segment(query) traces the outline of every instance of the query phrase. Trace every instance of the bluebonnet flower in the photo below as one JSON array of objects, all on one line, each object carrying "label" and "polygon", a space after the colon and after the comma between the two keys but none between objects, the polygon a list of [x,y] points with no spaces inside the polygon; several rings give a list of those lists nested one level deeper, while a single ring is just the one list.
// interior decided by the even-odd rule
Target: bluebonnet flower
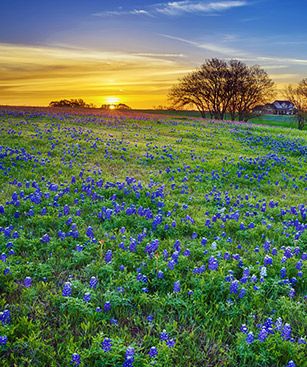
[{"label": "bluebonnet flower", "polygon": [[292,331],[290,324],[286,323],[283,328],[281,332],[281,335],[283,340],[287,340],[291,339],[291,335]]},{"label": "bluebonnet flower", "polygon": [[246,340],[247,343],[249,344],[253,343],[254,339],[254,334],[251,332],[250,331],[247,335]]},{"label": "bluebonnet flower", "polygon": [[180,287],[180,281],[176,281],[174,282],[173,291],[176,292],[180,292],[181,288]]},{"label": "bluebonnet flower", "polygon": [[242,332],[246,334],[248,333],[248,329],[246,325],[247,324],[242,324],[240,329],[241,331]]},{"label": "bluebonnet flower", "polygon": [[183,252],[183,256],[187,256],[186,257],[190,256],[190,251],[191,250],[187,249]]},{"label": "bluebonnet flower", "polygon": [[0,336],[0,347],[2,345],[6,345],[8,340],[7,336],[1,335]]},{"label": "bluebonnet flower", "polygon": [[172,337],[170,340],[169,338],[166,342],[166,343],[169,348],[173,348],[175,345],[175,341]]},{"label": "bluebonnet flower", "polygon": [[258,336],[259,341],[264,342],[266,339],[268,335],[268,333],[265,327],[262,327],[262,328],[259,333]]},{"label": "bluebonnet flower", "polygon": [[105,301],[104,308],[104,312],[107,312],[111,310],[111,304],[108,300],[106,303]]},{"label": "bluebonnet flower", "polygon": [[237,294],[239,289],[238,286],[239,288],[239,281],[237,280],[235,280],[231,282],[230,287],[230,293],[232,293]]},{"label": "bluebonnet flower", "polygon": [[7,256],[5,253],[2,253],[0,256],[0,258],[2,262],[6,262]]},{"label": "bluebonnet flower", "polygon": [[296,364],[291,360],[287,363],[286,367],[296,367]]},{"label": "bluebonnet flower", "polygon": [[283,323],[282,322],[281,316],[280,318],[279,316],[275,322],[275,328],[277,331],[281,331]]},{"label": "bluebonnet flower", "polygon": [[79,366],[81,362],[81,358],[79,354],[77,353],[73,353],[71,358],[71,362],[70,363],[74,366]]},{"label": "bluebonnet flower", "polygon": [[267,275],[267,270],[265,266],[262,266],[260,270],[260,273],[261,277],[266,277]]},{"label": "bluebonnet flower", "polygon": [[105,338],[101,344],[101,348],[102,348],[104,352],[107,352],[111,350],[112,344],[111,339],[109,338]]},{"label": "bluebonnet flower", "polygon": [[146,318],[149,323],[151,323],[154,319],[153,315],[148,315],[147,318]]},{"label": "bluebonnet flower", "polygon": [[94,289],[96,288],[98,283],[98,279],[96,277],[92,276],[90,279],[90,280],[89,284],[90,288],[94,288]]},{"label": "bluebonnet flower", "polygon": [[165,341],[169,338],[168,334],[165,329],[160,333],[160,339]]},{"label": "bluebonnet flower", "polygon": [[283,280],[286,276],[286,269],[284,266],[283,268],[281,268],[280,272],[280,276]]},{"label": "bluebonnet flower", "polygon": [[297,270],[301,270],[303,265],[303,264],[302,260],[299,260],[296,264],[295,266]]},{"label": "bluebonnet flower", "polygon": [[6,325],[10,323],[11,319],[11,315],[9,310],[7,309],[6,309],[2,312],[0,312],[0,322],[2,322],[2,325]]},{"label": "bluebonnet flower", "polygon": [[270,317],[266,319],[264,323],[264,325],[266,328],[267,329],[271,328],[273,325],[273,321],[271,317]]},{"label": "bluebonnet flower", "polygon": [[31,287],[32,283],[32,281],[31,277],[26,277],[24,280],[24,286],[27,288]]},{"label": "bluebonnet flower", "polygon": [[295,296],[295,289],[293,288],[291,288],[289,292],[289,296],[290,298],[294,298]]},{"label": "bluebonnet flower", "polygon": [[118,325],[118,320],[114,318],[111,318],[110,321],[111,325]]},{"label": "bluebonnet flower", "polygon": [[112,260],[112,250],[109,249],[106,253],[105,256],[105,261],[106,263],[110,263]]},{"label": "bluebonnet flower", "polygon": [[176,264],[174,260],[170,260],[167,265],[169,266],[167,267],[171,270],[174,270],[175,264]]},{"label": "bluebonnet flower", "polygon": [[85,302],[89,302],[91,299],[91,294],[88,292],[86,292],[83,297],[83,299]]},{"label": "bluebonnet flower", "polygon": [[70,297],[72,293],[72,284],[69,282],[65,282],[64,285],[62,292],[62,295],[65,297]]},{"label": "bluebonnet flower", "polygon": [[157,348],[155,347],[151,347],[149,353],[148,353],[151,358],[155,358],[157,356],[158,352]]},{"label": "bluebonnet flower", "polygon": [[270,256],[266,255],[264,259],[264,265],[266,266],[271,265],[273,264],[273,260]]},{"label": "bluebonnet flower", "polygon": [[41,239],[42,244],[43,243],[47,243],[50,242],[50,236],[48,234],[44,234]]},{"label": "bluebonnet flower", "polygon": [[246,289],[245,288],[241,288],[239,292],[239,298],[243,298],[246,294]]},{"label": "bluebonnet flower", "polygon": [[94,234],[93,230],[91,226],[90,225],[87,229],[86,234],[89,238],[93,239],[94,238]]},{"label": "bluebonnet flower", "polygon": [[133,365],[135,351],[133,347],[128,347],[126,350],[125,356],[125,360],[123,364],[123,367],[132,367]]},{"label": "bluebonnet flower", "polygon": [[208,266],[209,270],[217,270],[218,268],[218,263],[217,259],[216,259],[212,256],[211,256],[208,261]]}]

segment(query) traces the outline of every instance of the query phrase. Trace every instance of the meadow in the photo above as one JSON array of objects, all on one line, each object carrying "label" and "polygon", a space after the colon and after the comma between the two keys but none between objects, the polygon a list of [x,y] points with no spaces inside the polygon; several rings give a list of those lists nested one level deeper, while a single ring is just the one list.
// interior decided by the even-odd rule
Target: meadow
[{"label": "meadow", "polygon": [[116,367],[173,366],[306,367],[306,285],[304,271],[306,267],[307,132],[294,129],[192,119],[128,112],[91,113],[66,110],[0,108],[0,366],[97,366]]}]

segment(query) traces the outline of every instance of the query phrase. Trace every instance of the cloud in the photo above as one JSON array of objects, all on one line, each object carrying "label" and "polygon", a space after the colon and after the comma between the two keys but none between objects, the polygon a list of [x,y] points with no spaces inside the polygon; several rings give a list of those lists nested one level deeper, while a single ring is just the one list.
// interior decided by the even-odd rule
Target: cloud
[{"label": "cloud", "polygon": [[218,43],[198,42],[194,41],[183,38],[165,34],[159,34],[162,36],[166,38],[174,40],[188,44],[195,47],[216,53],[217,53],[234,57],[245,56],[247,55],[242,51],[237,49],[236,49],[217,44]]},{"label": "cloud", "polygon": [[168,15],[174,16],[181,15],[187,13],[213,13],[225,11],[234,8],[245,6],[247,5],[247,1],[238,1],[232,0],[234,1],[213,1],[209,2],[205,1],[178,1],[165,3],[160,6],[156,8],[156,11]]},{"label": "cloud", "polygon": [[92,15],[98,17],[119,16],[126,15],[148,16],[152,17],[153,15],[148,11],[144,9],[133,9],[131,10],[119,10],[105,11],[93,13]]},{"label": "cloud", "polygon": [[141,52],[143,53],[134,53],[134,55],[139,56],[151,57],[166,58],[183,58],[187,56],[181,53],[145,53]]},{"label": "cloud", "polygon": [[128,10],[120,8],[116,10],[111,10],[93,13],[92,16],[103,17],[113,16],[132,15],[140,15],[154,17],[158,14],[161,14],[169,16],[177,16],[191,13],[196,14],[216,15],[217,14],[230,9],[235,8],[246,6],[248,5],[247,0],[237,0],[215,1],[195,1],[188,0],[184,1],[165,2],[163,3],[154,4],[146,9],[132,9]]},{"label": "cloud", "polygon": [[271,57],[263,56],[259,56],[255,58],[255,60],[263,62],[278,62],[294,65],[307,65],[307,59],[290,58],[278,57]]},{"label": "cloud", "polygon": [[0,99],[2,104],[29,105],[47,105],[52,99],[69,98],[83,98],[87,101],[100,105],[103,101],[105,96],[112,95],[120,97],[121,101],[135,107],[147,107],[152,105],[165,104],[167,92],[176,81],[178,77],[182,76],[188,72],[186,65],[180,64],[177,60],[179,54],[155,53],[149,54],[122,52],[98,51],[72,47],[21,45],[0,43]]}]

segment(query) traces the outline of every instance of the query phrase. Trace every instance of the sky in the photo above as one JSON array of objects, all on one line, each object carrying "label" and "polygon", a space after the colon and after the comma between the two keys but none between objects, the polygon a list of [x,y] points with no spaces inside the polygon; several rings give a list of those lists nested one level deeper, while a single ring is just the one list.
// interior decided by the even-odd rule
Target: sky
[{"label": "sky", "polygon": [[98,106],[113,101],[125,103],[134,108],[149,108],[168,104],[167,95],[169,90],[181,77],[198,67],[208,58],[239,59],[250,65],[258,64],[267,71],[276,84],[278,92],[277,97],[282,97],[282,89],[287,85],[296,83],[307,76],[307,0],[186,0],[182,1],[122,0],[1,0],[0,5],[0,105],[48,105],[50,101],[65,98],[81,98]]}]

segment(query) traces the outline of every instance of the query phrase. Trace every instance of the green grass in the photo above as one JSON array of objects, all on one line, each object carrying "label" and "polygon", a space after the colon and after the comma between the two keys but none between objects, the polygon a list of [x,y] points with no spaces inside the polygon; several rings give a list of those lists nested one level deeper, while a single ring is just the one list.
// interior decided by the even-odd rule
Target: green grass
[{"label": "green grass", "polygon": [[[297,129],[298,123],[297,125],[296,116],[278,115],[263,115],[252,118],[247,122],[260,125],[275,126],[280,127]],[[193,118],[201,118],[199,111],[189,111],[157,110],[134,110],[134,111],[146,113],[164,115],[173,116],[178,119],[187,120],[192,117]],[[230,121],[230,116],[226,116],[225,120],[229,119]],[[205,118],[210,119],[209,113]],[[306,126],[304,129],[306,130]]]},{"label": "green grass", "polygon": [[[0,261],[0,313],[7,308],[11,314],[11,322],[0,322],[0,336],[8,338],[0,347],[0,366],[69,366],[73,353],[81,354],[81,366],[123,367],[128,346],[135,348],[134,367],[157,366],[285,367],[291,359],[300,367],[305,364],[305,346],[297,341],[306,334],[304,302],[306,293],[305,262],[299,275],[298,263],[307,248],[306,223],[306,174],[307,163],[306,132],[288,128],[212,122],[200,119],[126,115],[103,116],[53,115],[53,110],[28,113],[0,113],[0,204],[5,210],[0,215],[0,254],[5,254]],[[262,342],[258,339],[259,329],[256,325],[265,323],[270,316],[274,325],[279,317],[292,328],[293,341],[285,340],[277,329]],[[237,279],[246,292],[242,297],[230,291],[230,282]],[[240,331],[242,323],[256,336],[252,344],[246,343],[246,334]],[[159,337],[164,328],[176,344],[171,348]],[[106,337],[112,340],[112,349],[107,352],[102,350],[101,344]],[[272,258],[272,265],[266,265],[267,275],[261,279],[261,269],[267,257]],[[65,282],[71,282],[72,294],[66,298],[62,293]],[[211,256],[218,261],[218,269],[209,270]],[[158,355],[152,360],[148,353],[151,347],[157,347]],[[150,256],[145,249],[159,240],[157,247]],[[107,302],[111,303],[111,311],[96,312]],[[97,288],[91,288],[89,281],[94,275],[98,280]],[[175,281],[180,281],[180,292],[173,291]],[[26,288],[24,279],[31,276],[32,285]],[[112,250],[112,261],[106,261],[107,250]],[[286,282],[281,278],[280,270],[286,268]],[[241,278],[244,270],[250,272],[246,282]],[[88,303],[83,298],[90,291],[91,299]],[[89,225],[93,231],[95,239],[88,235]],[[158,271],[163,271],[165,278],[159,278]],[[288,295],[292,288],[296,291],[294,296]],[[43,242],[45,233],[51,238]],[[292,254],[285,260],[285,251]],[[203,264],[206,270],[197,272]]]}]

